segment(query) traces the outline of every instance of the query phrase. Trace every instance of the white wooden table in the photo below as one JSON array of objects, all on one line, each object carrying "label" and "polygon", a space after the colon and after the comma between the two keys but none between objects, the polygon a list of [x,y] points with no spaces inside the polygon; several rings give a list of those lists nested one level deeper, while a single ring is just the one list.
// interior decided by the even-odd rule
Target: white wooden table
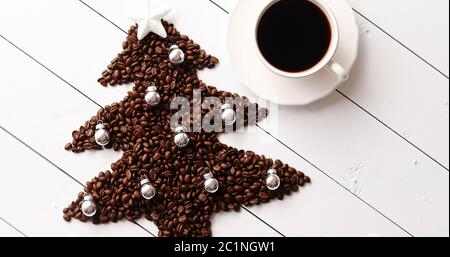
[{"label": "white wooden table", "polygon": [[[350,0],[361,29],[360,57],[349,81],[326,99],[306,107],[279,107],[277,127],[265,121],[251,132],[225,135],[222,141],[239,148],[250,149],[284,161],[304,171],[313,178],[313,184],[283,201],[279,201],[235,213],[218,214],[213,221],[214,236],[449,236],[449,2],[445,0]],[[136,9],[142,9],[143,1],[109,0],[1,0],[0,5],[0,176],[0,236],[154,236],[158,231],[153,224],[143,219],[136,223],[123,222],[103,226],[63,221],[61,211],[83,187],[78,183],[87,181],[120,157],[120,153],[106,151],[74,155],[63,150],[64,143],[70,140],[70,132],[98,110],[97,104],[106,105],[123,98],[130,87],[104,88],[97,85],[96,78],[120,49],[130,23],[126,18]],[[237,81],[232,72],[226,48],[226,34],[229,13],[238,0],[165,0],[174,6],[169,20],[199,43],[210,53],[221,58],[221,64],[216,70],[201,72],[201,78],[209,84],[250,97],[255,96]]]}]

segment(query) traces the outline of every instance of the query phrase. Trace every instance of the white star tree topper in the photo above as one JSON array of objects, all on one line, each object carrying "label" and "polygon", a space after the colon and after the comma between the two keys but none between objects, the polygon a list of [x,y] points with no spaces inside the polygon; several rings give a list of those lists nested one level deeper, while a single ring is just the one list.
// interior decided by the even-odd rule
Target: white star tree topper
[{"label": "white star tree topper", "polygon": [[155,7],[151,4],[151,0],[147,0],[147,12],[145,17],[132,17],[131,19],[138,24],[138,31],[137,35],[139,40],[143,39],[151,32],[152,32],[164,38],[167,38],[167,33],[161,21],[171,10],[170,8],[166,7]]}]

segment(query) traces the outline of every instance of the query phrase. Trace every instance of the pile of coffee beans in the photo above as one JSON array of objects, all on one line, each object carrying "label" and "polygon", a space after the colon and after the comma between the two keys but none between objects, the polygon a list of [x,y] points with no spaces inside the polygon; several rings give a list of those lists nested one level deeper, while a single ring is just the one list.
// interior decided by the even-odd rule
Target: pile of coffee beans
[{"label": "pile of coffee beans", "polygon": [[[63,210],[65,220],[69,221],[73,218],[86,222],[97,224],[119,221],[125,219],[132,221],[144,217],[156,224],[159,230],[159,236],[207,237],[212,235],[211,226],[211,217],[213,213],[221,211],[240,211],[241,205],[250,206],[266,203],[273,199],[283,199],[284,195],[289,195],[310,182],[310,178],[286,164],[249,151],[239,150],[222,144],[218,139],[218,133],[188,133],[191,142],[184,148],[177,147],[174,143],[174,133],[170,125],[170,120],[175,111],[169,109],[171,100],[177,96],[184,96],[192,101],[192,91],[199,88],[203,97],[215,96],[223,101],[227,97],[235,97],[241,99],[235,110],[242,108],[246,111],[257,110],[259,117],[265,117],[266,110],[258,107],[246,98],[205,85],[197,76],[197,71],[204,68],[212,68],[218,63],[218,59],[209,55],[186,36],[180,34],[173,25],[163,21],[169,36],[165,39],[151,33],[142,41],[137,41],[136,26],[131,27],[127,39],[123,44],[123,51],[110,64],[99,80],[99,84],[114,86],[132,82],[135,86],[122,101],[103,108],[80,128],[72,133],[73,140],[64,149],[78,153],[88,150],[102,150],[103,148],[95,143],[94,137],[96,124],[101,121],[111,136],[110,143],[104,148],[124,151],[122,158],[111,165],[111,171],[101,172],[86,185],[84,192],[80,192],[77,199]],[[146,90],[151,83],[155,83],[162,98],[160,105],[155,108],[150,108],[144,99]],[[168,51],[172,44],[178,45],[186,54],[186,62],[177,67],[168,61]],[[85,217],[80,209],[84,194],[92,195],[98,211],[94,217]],[[207,192],[204,188],[204,174],[208,167],[220,184],[219,191],[213,194]],[[264,183],[270,168],[276,169],[282,185],[275,191],[269,191]],[[141,187],[140,182],[148,178],[156,190],[156,196],[150,200],[144,199],[140,191]],[[258,121],[245,116],[245,120],[236,126],[253,124]],[[203,110],[201,114],[206,114],[208,110]]]}]

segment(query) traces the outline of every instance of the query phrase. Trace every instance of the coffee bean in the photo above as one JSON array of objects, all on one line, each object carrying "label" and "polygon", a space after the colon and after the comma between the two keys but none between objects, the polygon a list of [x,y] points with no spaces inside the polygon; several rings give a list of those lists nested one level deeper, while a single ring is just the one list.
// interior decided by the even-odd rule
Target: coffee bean
[{"label": "coffee bean", "polygon": [[157,55],[158,54],[162,54],[163,53],[163,49],[160,47],[156,47],[155,51]]},{"label": "coffee bean", "polygon": [[72,145],[71,143],[67,143],[64,148],[66,149],[64,150],[71,150],[73,146]]},{"label": "coffee bean", "polygon": [[123,196],[122,194],[121,200],[123,203],[127,203],[130,199],[129,195],[128,194],[124,194]]},{"label": "coffee bean", "polygon": [[88,138],[92,138],[93,137],[95,133],[94,129],[89,129],[86,133],[86,137]]},{"label": "coffee bean", "polygon": [[300,177],[298,181],[298,185],[303,186],[304,186],[305,182],[305,178],[304,177]]},{"label": "coffee bean", "polygon": [[73,139],[78,140],[80,136],[80,132],[78,131],[73,131],[72,135]]},{"label": "coffee bean", "polygon": [[[76,200],[63,210],[63,219],[69,221],[73,218],[98,224],[123,220],[135,221],[143,216],[155,223],[159,229],[158,236],[212,236],[210,217],[214,212],[223,211],[240,210],[240,203],[248,206],[257,205],[276,199],[283,199],[284,195],[297,191],[299,186],[309,183],[310,179],[301,172],[279,161],[260,156],[251,151],[242,151],[222,144],[218,139],[218,133],[193,133],[189,135],[192,142],[188,147],[180,149],[173,144],[173,135],[170,123],[173,113],[169,108],[171,100],[174,96],[185,96],[191,99],[194,89],[200,89],[203,96],[217,96],[223,101],[227,97],[235,97],[240,99],[238,95],[222,91],[207,85],[198,78],[197,71],[204,68],[213,68],[220,60],[209,55],[188,37],[182,35],[169,23],[162,21],[168,33],[166,40],[152,33],[142,40],[137,40],[137,29],[134,25],[130,30],[127,39],[122,46],[123,52],[118,55],[101,75],[97,82],[104,86],[110,86],[134,83],[134,87],[123,100],[101,109],[98,113],[72,134],[72,141],[65,145],[65,149],[77,153],[89,150],[104,150],[94,141],[95,127],[100,119],[111,134],[111,143],[104,148],[123,151],[123,157],[111,165],[111,171],[100,172],[97,177],[86,183],[85,192],[81,192]],[[276,192],[269,192],[263,184],[269,168],[276,168],[283,183],[281,188]],[[207,194],[204,188],[203,169],[209,167],[220,184],[221,190],[214,194]],[[186,53],[186,62],[182,65],[173,65],[167,59],[168,46],[176,44]],[[162,98],[160,106],[149,108],[144,98],[150,82],[155,83]],[[81,204],[85,193],[92,195],[97,206],[97,215],[89,219],[81,213]],[[157,192],[153,200],[146,200],[142,197],[140,181],[148,178]],[[237,104],[235,108],[254,109],[262,112],[265,111],[242,96],[242,104]],[[202,110],[203,116],[210,110]],[[248,125],[248,119],[243,124]]]},{"label": "coffee bean", "polygon": [[263,191],[259,193],[259,197],[263,200],[267,200],[269,197],[269,196],[265,191],[264,193]]},{"label": "coffee bean", "polygon": [[213,64],[215,64],[219,63],[219,59],[215,57],[211,57],[210,60]]},{"label": "coffee bean", "polygon": [[198,199],[202,202],[204,202],[208,200],[208,197],[204,194],[200,194],[198,197]]},{"label": "coffee bean", "polygon": [[311,183],[311,179],[307,176],[304,177],[305,183]]},{"label": "coffee bean", "polygon": [[70,216],[65,214],[66,215],[63,215],[64,220],[68,222],[72,219],[71,218]]},{"label": "coffee bean", "polygon": [[244,165],[248,165],[252,163],[253,159],[253,158],[249,156],[250,157],[246,157],[244,160]]},{"label": "coffee bean", "polygon": [[116,79],[118,79],[120,74],[119,70],[115,70],[113,74],[113,78]]},{"label": "coffee bean", "polygon": [[187,216],[185,215],[183,215],[178,218],[178,222],[182,223],[186,222],[187,218]]},{"label": "coffee bean", "polygon": [[298,176],[297,175],[293,175],[290,179],[290,180],[291,185],[295,186],[293,185],[298,185]]}]

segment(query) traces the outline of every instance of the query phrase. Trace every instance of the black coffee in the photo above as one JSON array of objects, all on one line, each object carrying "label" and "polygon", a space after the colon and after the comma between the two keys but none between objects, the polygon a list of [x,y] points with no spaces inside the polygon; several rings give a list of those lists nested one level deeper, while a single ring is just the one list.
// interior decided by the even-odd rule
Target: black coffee
[{"label": "black coffee", "polygon": [[300,72],[310,69],[323,59],[329,48],[331,40],[331,28],[330,23],[326,15],[319,7],[307,0],[281,0],[271,6],[263,15],[258,26],[257,33],[257,39],[260,50],[265,58],[270,64],[279,69],[288,72]]}]

